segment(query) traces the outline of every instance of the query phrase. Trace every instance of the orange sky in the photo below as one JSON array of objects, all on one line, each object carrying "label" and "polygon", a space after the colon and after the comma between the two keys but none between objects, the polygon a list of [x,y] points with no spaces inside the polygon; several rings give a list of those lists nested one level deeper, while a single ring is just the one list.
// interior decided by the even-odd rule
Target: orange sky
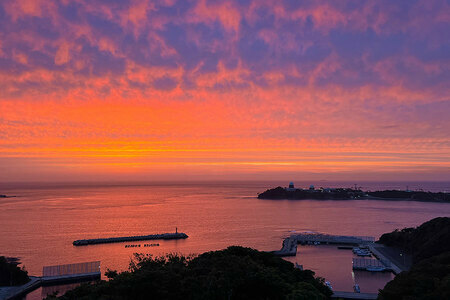
[{"label": "orange sky", "polygon": [[[389,1],[348,6],[321,1],[295,7],[263,1],[235,2],[125,1],[120,4],[105,5],[100,2],[77,1],[56,3],[44,1],[7,1],[0,6],[0,181],[171,180],[254,179],[401,180],[450,180],[450,57],[449,20],[450,10],[446,1],[419,1],[413,4],[396,4]],[[426,10],[430,18],[419,17]]]}]

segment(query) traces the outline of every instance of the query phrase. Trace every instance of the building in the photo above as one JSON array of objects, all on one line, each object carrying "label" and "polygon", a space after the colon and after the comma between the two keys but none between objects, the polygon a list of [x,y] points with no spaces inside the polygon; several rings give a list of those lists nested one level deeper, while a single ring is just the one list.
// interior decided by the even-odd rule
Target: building
[{"label": "building", "polygon": [[294,191],[297,189],[294,187],[294,183],[292,182],[290,182],[289,185],[289,187],[284,189],[286,189],[286,191]]}]

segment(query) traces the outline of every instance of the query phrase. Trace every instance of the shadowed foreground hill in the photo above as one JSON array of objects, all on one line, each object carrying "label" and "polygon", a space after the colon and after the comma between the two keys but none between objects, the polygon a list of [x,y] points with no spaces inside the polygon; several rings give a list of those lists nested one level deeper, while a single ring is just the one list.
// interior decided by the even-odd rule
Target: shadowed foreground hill
[{"label": "shadowed foreground hill", "polygon": [[413,255],[414,262],[418,262],[422,260],[445,252],[450,251],[450,218],[446,217],[439,217],[424,223],[416,228],[405,228],[401,230],[395,230],[394,232],[383,234],[380,238],[379,242],[387,246],[396,247]]},{"label": "shadowed foreground hill", "polygon": [[130,271],[119,273],[112,271],[106,272],[111,281],[102,281],[88,285],[83,285],[65,294],[59,299],[306,299],[327,299],[331,296],[331,292],[323,283],[323,279],[314,277],[314,272],[307,270],[303,271],[294,268],[293,264],[271,254],[247,248],[233,246],[224,250],[205,253],[193,258],[175,255],[169,255],[165,257],[153,258],[148,256],[136,255],[136,259],[130,264]]},{"label": "shadowed foreground hill", "polygon": [[416,264],[407,272],[403,272],[396,276],[394,280],[390,281],[379,294],[379,299],[384,300],[389,300],[406,299],[410,300],[417,299],[426,300],[430,299],[439,300],[445,300],[450,299],[450,252],[446,252],[442,254],[422,261]]},{"label": "shadowed foreground hill", "polygon": [[397,247],[412,254],[415,263],[409,271],[400,273],[381,290],[379,294],[379,299],[384,300],[389,300],[406,299],[410,300],[417,299],[428,299],[443,300],[450,299],[450,218],[446,217],[442,217],[433,219],[416,228],[406,228],[400,231],[397,230],[391,233],[385,234],[381,237],[379,242],[389,246]]}]

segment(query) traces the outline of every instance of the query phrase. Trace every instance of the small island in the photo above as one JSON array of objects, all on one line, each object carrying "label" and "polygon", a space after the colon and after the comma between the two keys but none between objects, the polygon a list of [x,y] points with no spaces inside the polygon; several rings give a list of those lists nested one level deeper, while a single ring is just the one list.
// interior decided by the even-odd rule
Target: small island
[{"label": "small island", "polygon": [[295,188],[292,181],[287,188],[279,186],[275,188],[269,189],[262,193],[258,194],[258,199],[282,199],[301,200],[305,199],[322,200],[354,200],[358,199],[377,200],[405,200],[414,201],[437,202],[450,202],[450,193],[442,192],[428,192],[422,191],[400,190],[365,191],[364,191],[359,188],[320,188],[316,189],[312,184],[308,189]]}]

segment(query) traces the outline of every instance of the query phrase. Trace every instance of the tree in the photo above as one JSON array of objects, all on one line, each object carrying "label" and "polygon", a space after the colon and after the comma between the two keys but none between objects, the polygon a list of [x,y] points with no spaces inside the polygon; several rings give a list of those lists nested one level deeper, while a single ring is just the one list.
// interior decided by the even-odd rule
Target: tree
[{"label": "tree", "polygon": [[0,286],[8,286],[21,285],[26,283],[30,280],[27,272],[23,267],[22,269],[17,266],[17,264],[11,263],[3,256],[0,256]]},{"label": "tree", "polygon": [[225,299],[328,299],[332,293],[323,283],[323,279],[314,277],[314,273],[308,270],[304,271],[294,268],[293,264],[282,259],[270,253],[260,252],[253,249],[233,246],[224,250],[207,252],[195,257],[188,257],[172,254],[155,258],[151,256],[137,255],[130,265],[129,271],[119,273],[109,281],[101,281],[93,284],[83,285],[65,294],[61,299]]}]

